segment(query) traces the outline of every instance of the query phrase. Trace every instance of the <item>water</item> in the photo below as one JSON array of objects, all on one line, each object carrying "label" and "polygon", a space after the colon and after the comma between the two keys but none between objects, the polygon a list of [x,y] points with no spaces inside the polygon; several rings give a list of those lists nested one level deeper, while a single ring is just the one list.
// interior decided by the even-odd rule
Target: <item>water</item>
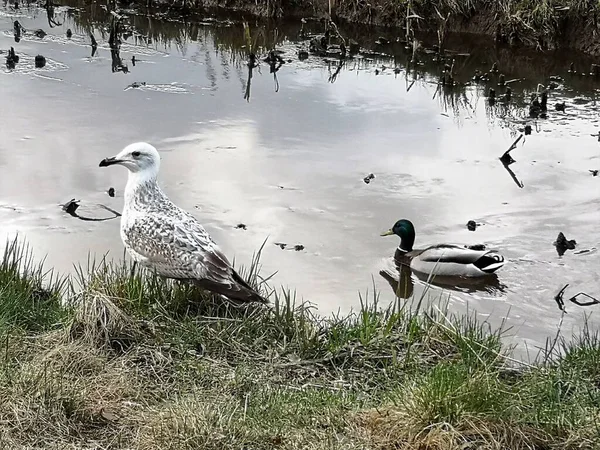
[{"label": "water", "polygon": [[[600,272],[598,212],[600,177],[593,177],[587,170],[600,169],[597,100],[599,81],[566,73],[572,57],[578,70],[590,68],[590,61],[581,55],[540,55],[531,51],[496,48],[480,37],[454,36],[446,46],[455,52],[456,80],[466,83],[477,69],[488,70],[496,59],[511,84],[514,100],[510,106],[488,106],[481,84],[436,93],[438,69],[431,54],[421,53],[423,63],[406,70],[407,54],[400,42],[385,46],[373,43],[381,33],[393,39],[394,32],[342,26],[342,34],[355,37],[368,52],[348,62],[335,77],[337,59],[312,57],[300,62],[296,52],[308,43],[297,41],[299,23],[251,25],[253,42],[268,47],[274,40],[286,61],[274,78],[265,62],[253,71],[249,99],[247,93],[248,75],[241,22],[235,17],[230,20],[167,21],[140,15],[128,15],[133,31],[123,42],[120,53],[130,72],[112,72],[107,13],[98,3],[86,8],[55,7],[54,20],[62,25],[49,28],[45,9],[5,4],[0,13],[2,136],[0,143],[0,237],[22,235],[49,266],[66,273],[91,254],[122,258],[118,219],[99,222],[76,220],[58,206],[72,198],[81,199],[81,216],[110,217],[98,204],[121,210],[126,169],[97,167],[100,160],[139,139],[153,143],[162,154],[161,183],[175,202],[194,213],[230,257],[243,265],[268,237],[262,260],[265,275],[277,271],[273,283],[295,288],[298,296],[314,303],[323,314],[358,307],[359,295],[376,284],[383,304],[394,298],[391,288],[378,272],[390,266],[397,238],[378,236],[400,218],[410,218],[417,228],[417,247],[440,242],[482,243],[499,249],[510,261],[499,274],[500,288],[467,292],[432,288],[430,295],[450,294],[451,307],[456,311],[475,310],[495,326],[507,318],[512,341],[520,344],[520,352],[532,351],[555,333],[561,314],[552,297],[568,282],[567,298],[582,290],[597,296]],[[525,102],[539,82],[546,84],[553,74],[564,78],[550,94],[548,120],[530,120]],[[562,330],[567,338],[584,324],[584,313],[591,314],[591,327],[597,328],[592,307],[581,308],[568,302]],[[498,159],[528,122],[533,128],[512,153],[517,162],[509,167],[525,186],[520,189]],[[552,244],[560,230],[588,253],[568,251],[561,259]],[[18,19],[26,30],[42,28],[49,34],[42,39],[25,32],[19,44],[13,40],[13,21]],[[4,67],[4,57],[12,45],[22,60],[12,72]],[[33,61],[38,53],[48,59],[44,69],[35,69]],[[484,224],[472,233],[465,226],[470,218]],[[423,282],[413,276],[415,296],[423,292]],[[91,58],[90,30],[99,44]],[[555,112],[555,102],[567,102],[566,112]],[[368,185],[362,181],[370,172],[376,176]],[[106,194],[109,186],[117,189],[114,199]],[[74,31],[71,40],[64,37],[67,27]],[[311,30],[321,29],[320,23],[308,23]],[[137,88],[128,87],[134,82],[146,82]],[[505,89],[494,85],[500,97]]]}]

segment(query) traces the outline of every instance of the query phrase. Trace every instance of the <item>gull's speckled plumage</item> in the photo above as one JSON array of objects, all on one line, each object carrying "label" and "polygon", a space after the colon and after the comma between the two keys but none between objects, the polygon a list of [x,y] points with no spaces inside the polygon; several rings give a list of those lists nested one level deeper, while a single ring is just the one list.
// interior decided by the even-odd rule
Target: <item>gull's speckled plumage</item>
[{"label": "gull's speckled plumage", "polygon": [[192,281],[204,288],[224,295],[232,299],[247,301],[264,301],[234,270],[226,257],[201,224],[189,213],[176,206],[163,192],[157,184],[157,177],[160,164],[160,158],[155,148],[146,143],[136,143],[128,146],[116,156],[102,161],[99,166],[119,164],[129,168],[129,176],[124,195],[124,205],[120,231],[122,241],[133,260],[149,268],[164,277]]}]

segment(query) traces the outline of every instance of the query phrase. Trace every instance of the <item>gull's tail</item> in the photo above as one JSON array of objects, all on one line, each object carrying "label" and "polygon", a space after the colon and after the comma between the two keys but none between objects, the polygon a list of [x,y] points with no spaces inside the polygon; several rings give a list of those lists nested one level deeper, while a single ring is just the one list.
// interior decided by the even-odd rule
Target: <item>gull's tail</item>
[{"label": "gull's tail", "polygon": [[194,280],[197,285],[202,288],[228,297],[229,299],[245,303],[251,302],[268,303],[268,300],[260,295],[236,272],[232,268],[231,275],[232,275],[230,283],[218,283],[214,281],[206,279],[198,280]]}]

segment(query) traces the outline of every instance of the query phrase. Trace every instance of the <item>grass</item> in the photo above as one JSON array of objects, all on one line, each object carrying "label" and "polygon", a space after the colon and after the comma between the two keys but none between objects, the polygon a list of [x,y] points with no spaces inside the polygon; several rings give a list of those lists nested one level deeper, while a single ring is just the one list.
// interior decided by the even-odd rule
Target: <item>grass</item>
[{"label": "grass", "polygon": [[[121,449],[458,449],[593,449],[600,437],[600,339],[587,328],[572,344],[562,340],[551,347],[561,352],[530,364],[516,364],[502,344],[503,330],[495,330],[469,316],[453,316],[442,305],[428,307],[396,303],[382,308],[376,293],[362,298],[360,309],[349,315],[317,316],[308,304],[296,302],[292,292],[282,290],[271,293],[272,305],[234,306],[192,287],[160,279],[124,264],[103,260],[78,269],[75,277],[57,278],[44,273],[25,246],[14,240],[7,245],[0,269],[0,448]],[[245,275],[251,284],[266,294],[269,288],[260,275],[258,251]]]}]

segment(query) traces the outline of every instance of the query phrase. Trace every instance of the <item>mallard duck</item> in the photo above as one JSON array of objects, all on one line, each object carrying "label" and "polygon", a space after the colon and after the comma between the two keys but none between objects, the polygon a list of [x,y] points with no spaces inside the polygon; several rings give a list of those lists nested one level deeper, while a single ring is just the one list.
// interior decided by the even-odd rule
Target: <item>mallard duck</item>
[{"label": "mallard duck", "polygon": [[504,257],[496,251],[483,249],[479,246],[470,247],[448,244],[440,244],[431,246],[424,249],[413,249],[415,238],[415,228],[411,221],[404,219],[397,221],[391,229],[381,234],[381,236],[396,235],[400,237],[400,244],[395,253],[395,262],[407,265],[416,272],[445,277],[463,277],[467,278],[488,276],[493,274],[505,264]]}]

